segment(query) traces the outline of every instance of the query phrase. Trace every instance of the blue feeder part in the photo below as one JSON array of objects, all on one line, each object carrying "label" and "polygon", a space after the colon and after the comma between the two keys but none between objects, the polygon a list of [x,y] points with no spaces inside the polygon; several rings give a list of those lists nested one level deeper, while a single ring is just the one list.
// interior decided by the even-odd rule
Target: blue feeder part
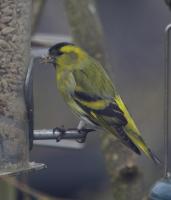
[{"label": "blue feeder part", "polygon": [[152,189],[150,193],[149,198],[151,200],[171,200],[171,178],[164,178],[166,179],[162,179],[162,180],[157,182]]}]

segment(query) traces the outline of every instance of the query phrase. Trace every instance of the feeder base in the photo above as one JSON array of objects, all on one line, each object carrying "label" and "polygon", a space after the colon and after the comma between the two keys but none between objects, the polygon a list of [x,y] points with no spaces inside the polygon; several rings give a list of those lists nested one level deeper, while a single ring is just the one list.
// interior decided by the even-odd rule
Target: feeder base
[{"label": "feeder base", "polygon": [[0,170],[0,176],[11,175],[16,175],[22,173],[23,173],[35,170],[39,170],[47,167],[46,166],[46,165],[42,163],[29,162],[28,164],[24,166],[19,168],[15,168],[14,166],[14,169],[11,165],[11,167],[4,170]]}]

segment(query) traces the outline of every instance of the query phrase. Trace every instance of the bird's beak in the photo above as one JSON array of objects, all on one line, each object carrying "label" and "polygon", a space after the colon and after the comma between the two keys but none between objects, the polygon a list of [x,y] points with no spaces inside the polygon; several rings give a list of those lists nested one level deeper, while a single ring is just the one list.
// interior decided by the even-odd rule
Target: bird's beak
[{"label": "bird's beak", "polygon": [[55,61],[54,57],[53,57],[49,55],[44,55],[46,56],[42,56],[40,59],[40,63],[46,64],[50,63],[54,64],[55,62]]}]

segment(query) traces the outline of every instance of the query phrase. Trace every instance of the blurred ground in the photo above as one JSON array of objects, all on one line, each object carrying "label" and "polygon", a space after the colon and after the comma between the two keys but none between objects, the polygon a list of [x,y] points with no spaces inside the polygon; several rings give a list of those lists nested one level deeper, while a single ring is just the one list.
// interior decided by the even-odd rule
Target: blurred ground
[{"label": "blurred ground", "polygon": [[[144,137],[152,147],[156,153],[162,156],[163,146],[162,148],[163,112],[162,89],[163,78],[163,30],[170,20],[170,13],[163,1],[133,0],[128,1],[120,0],[99,0],[97,2],[99,13],[105,33],[105,42],[109,60],[113,79],[120,93],[137,123]],[[99,146],[98,137],[97,133],[89,137],[86,147],[81,150],[58,149],[41,147],[35,147],[31,154],[31,159],[40,162],[47,163],[48,167],[47,169],[29,175],[29,184],[35,188],[56,196],[69,197],[83,199],[105,199],[110,199],[109,185],[102,153]],[[62,125],[66,127],[75,127],[77,124],[77,120],[68,109],[57,92],[53,68],[36,64],[35,73],[35,128],[50,128]],[[36,31],[46,33],[53,33],[69,35],[70,33],[69,28],[63,6],[62,0],[47,0],[41,19]],[[161,176],[161,170],[143,156],[137,159],[144,174],[145,182],[145,187],[148,191],[150,186]]]}]

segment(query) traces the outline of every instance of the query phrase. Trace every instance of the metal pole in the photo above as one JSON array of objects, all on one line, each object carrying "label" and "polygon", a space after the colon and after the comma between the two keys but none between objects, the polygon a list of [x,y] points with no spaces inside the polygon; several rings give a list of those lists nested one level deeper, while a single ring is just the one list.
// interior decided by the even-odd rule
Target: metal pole
[{"label": "metal pole", "polygon": [[165,151],[164,168],[164,176],[167,177],[169,176],[168,169],[168,163],[169,145],[169,119],[170,121],[169,117],[170,105],[169,106],[170,98],[170,38],[171,24],[170,24],[166,27],[165,32],[165,56],[164,60],[165,64],[164,77],[164,145]]},{"label": "metal pole", "polygon": [[85,142],[87,135],[89,132],[96,131],[92,129],[70,129],[64,130],[66,129],[59,129],[61,128],[55,130],[51,129],[46,129],[38,130],[34,130],[33,137],[34,140],[50,140],[50,139],[54,140],[54,139],[58,142],[64,139],[76,140],[81,143]]}]

